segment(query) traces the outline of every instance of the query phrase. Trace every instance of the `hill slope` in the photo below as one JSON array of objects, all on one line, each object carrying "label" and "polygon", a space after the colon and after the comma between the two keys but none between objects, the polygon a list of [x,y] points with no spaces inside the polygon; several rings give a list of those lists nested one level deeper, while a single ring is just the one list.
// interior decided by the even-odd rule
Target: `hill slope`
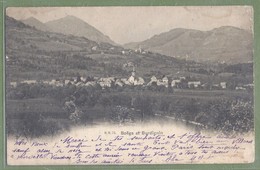
[{"label": "hill slope", "polygon": [[56,20],[45,23],[45,25],[51,29],[51,31],[68,35],[82,36],[94,41],[99,42],[104,42],[109,43],[114,45],[117,44],[113,42],[109,37],[105,35],[95,28],[84,21],[76,17],[72,16],[66,16],[66,17]]},{"label": "hill slope", "polygon": [[30,26],[34,27],[39,30],[44,31],[51,31],[50,28],[49,29],[46,25],[35,18],[33,17],[31,17],[25,20],[22,20],[23,23]]},{"label": "hill slope", "polygon": [[114,46],[108,43],[98,43],[87,38],[70,35],[65,35],[60,33],[46,32],[38,30],[12,18],[7,16],[5,21],[6,31],[6,55],[8,56],[7,67],[7,79],[9,78],[13,80],[28,79],[54,79],[62,77],[68,78],[77,75],[79,72],[81,75],[106,76],[122,76],[126,77],[130,75],[132,70],[131,66],[124,67],[129,63],[134,63],[137,67],[137,75],[150,77],[151,75],[159,73],[159,76],[173,74],[179,71],[179,68],[185,68],[185,61],[179,60],[172,57],[164,56],[159,54],[149,53],[143,54],[134,52],[122,53],[126,50],[119,46]]},{"label": "hill slope", "polygon": [[201,31],[189,29],[174,29],[168,32],[162,33],[142,42],[132,43],[126,44],[124,47],[134,49],[139,48],[139,47],[149,51],[160,53],[166,55],[190,59],[190,60],[220,62],[224,61],[228,63],[242,63],[252,61],[253,50],[252,43],[253,41],[252,34],[244,30],[234,27],[229,27],[227,26],[214,29],[210,31]]}]

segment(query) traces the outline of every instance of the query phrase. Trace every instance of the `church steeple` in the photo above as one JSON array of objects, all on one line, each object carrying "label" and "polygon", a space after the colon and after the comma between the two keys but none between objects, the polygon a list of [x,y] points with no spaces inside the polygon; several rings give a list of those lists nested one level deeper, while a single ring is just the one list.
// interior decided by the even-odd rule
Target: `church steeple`
[{"label": "church steeple", "polygon": [[135,77],[135,66],[133,66],[132,76]]}]

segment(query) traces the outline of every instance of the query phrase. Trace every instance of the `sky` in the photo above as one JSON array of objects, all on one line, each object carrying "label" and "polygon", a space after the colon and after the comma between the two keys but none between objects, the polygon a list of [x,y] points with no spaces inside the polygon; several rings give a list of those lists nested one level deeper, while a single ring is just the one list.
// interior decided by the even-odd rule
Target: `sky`
[{"label": "sky", "polygon": [[77,17],[83,20],[96,28],[109,37],[118,44],[123,44],[131,42],[137,42],[145,40],[153,36],[170,30],[176,28],[181,28],[194,29],[206,31],[223,26],[233,26],[251,31],[253,26],[253,8],[248,6],[206,6],[202,7],[188,6],[161,6],[154,7],[150,6],[148,7],[11,7],[7,8],[6,13],[7,15],[16,19],[21,20],[33,17],[44,23],[53,20],[65,17],[65,16],[70,15]]}]

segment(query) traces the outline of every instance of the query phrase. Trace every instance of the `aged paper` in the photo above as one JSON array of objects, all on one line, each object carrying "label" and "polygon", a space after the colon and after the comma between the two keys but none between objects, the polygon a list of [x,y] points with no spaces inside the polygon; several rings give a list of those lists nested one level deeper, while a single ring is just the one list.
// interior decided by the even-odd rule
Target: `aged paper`
[{"label": "aged paper", "polygon": [[253,8],[249,6],[231,6],[175,7],[75,7],[7,8],[5,17],[6,85],[6,119],[7,161],[8,165],[89,165],[112,164],[193,164],[252,163],[255,159],[253,56]]},{"label": "aged paper", "polygon": [[29,139],[23,137],[16,139],[12,138],[8,139],[8,163],[11,165],[53,165],[51,164],[66,165],[103,164],[181,164],[185,163],[189,164],[210,163],[250,163],[254,161],[254,139],[253,134],[228,136],[223,134],[205,133],[195,132],[189,129],[168,125],[167,127],[158,125],[141,127],[121,127],[113,128],[109,127],[87,128],[84,129],[80,128],[75,129],[72,133],[56,137],[49,138]]}]

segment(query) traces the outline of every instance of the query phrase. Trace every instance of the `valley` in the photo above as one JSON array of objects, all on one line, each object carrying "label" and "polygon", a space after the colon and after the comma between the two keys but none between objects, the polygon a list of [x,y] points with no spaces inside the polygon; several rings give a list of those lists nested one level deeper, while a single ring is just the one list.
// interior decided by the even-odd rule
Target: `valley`
[{"label": "valley", "polygon": [[[249,131],[253,129],[253,72],[252,53],[250,35],[246,34],[245,38],[248,42],[244,42],[231,49],[226,43],[232,42],[225,39],[226,33],[220,33],[225,30],[233,32],[230,39],[235,39],[236,35],[240,35],[239,30],[234,31],[233,28],[220,28],[207,33],[181,29],[173,30],[172,36],[164,35],[168,38],[155,37],[140,44],[130,44],[123,47],[115,44],[100,33],[94,34],[95,28],[89,28],[91,36],[78,34],[74,35],[64,30],[59,30],[53,26],[51,31],[39,23],[32,26],[27,25],[22,22],[6,16],[5,24],[6,36],[5,46],[6,58],[5,62],[7,132],[13,134],[37,137],[43,135],[55,134],[69,129],[77,124],[90,125],[105,123],[122,124],[153,121],[160,117],[166,118],[168,117],[200,124],[202,129],[221,131],[228,133]],[[216,37],[219,33],[223,39],[216,45],[213,40],[209,45],[205,44],[206,39],[212,39],[212,33]],[[68,23],[71,19],[80,22],[73,17],[69,16],[58,21],[51,22],[46,26],[61,22]],[[224,62],[216,61],[216,58],[228,60]],[[168,41],[179,42],[171,46]],[[183,36],[187,37],[185,41],[178,39]],[[175,51],[174,53],[168,52],[168,47]],[[234,52],[226,51],[225,46]],[[161,51],[155,50],[160,47]],[[35,19],[31,22],[36,23]],[[197,40],[193,41],[194,36]],[[225,56],[230,53],[229,57]]]}]

